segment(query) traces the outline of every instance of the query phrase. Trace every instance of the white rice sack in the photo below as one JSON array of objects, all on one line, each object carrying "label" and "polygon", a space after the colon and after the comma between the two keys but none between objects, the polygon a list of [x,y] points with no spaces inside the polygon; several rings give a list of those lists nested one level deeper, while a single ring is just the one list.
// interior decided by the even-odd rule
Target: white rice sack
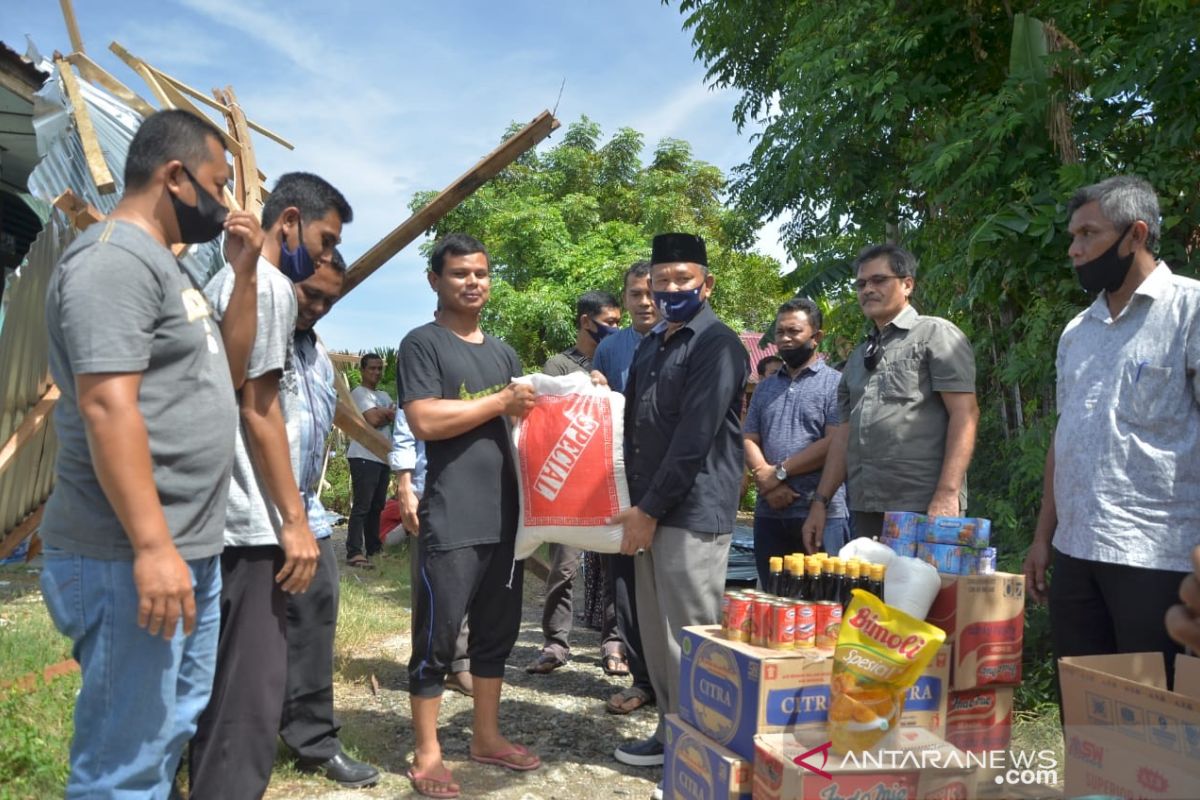
[{"label": "white rice sack", "polygon": [[844,561],[851,558],[855,558],[861,561],[888,566],[898,556],[890,547],[878,541],[865,537],[859,537],[850,541],[839,551],[838,556]]},{"label": "white rice sack", "polygon": [[514,380],[531,385],[535,393],[534,410],[513,429],[520,502],[520,515],[515,547],[515,559],[527,559],[544,541],[602,553],[618,553],[623,533],[621,525],[609,525],[606,521],[630,506],[623,457],[624,396],[604,386],[594,386],[586,373],[573,373],[567,376],[527,375]]},{"label": "white rice sack", "polygon": [[941,587],[940,577],[935,567],[916,558],[896,556],[888,566],[885,577],[884,600],[887,604],[902,610],[918,620],[924,620],[927,616],[930,608]]}]

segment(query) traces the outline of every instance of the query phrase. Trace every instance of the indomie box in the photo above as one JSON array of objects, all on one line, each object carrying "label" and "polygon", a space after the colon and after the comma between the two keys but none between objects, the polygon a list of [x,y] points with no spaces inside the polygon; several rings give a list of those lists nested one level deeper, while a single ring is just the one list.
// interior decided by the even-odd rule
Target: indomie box
[{"label": "indomie box", "polygon": [[982,518],[938,517],[928,521],[922,528],[922,542],[947,545],[958,545],[978,549],[990,547],[990,520]]},{"label": "indomie box", "polygon": [[669,714],[664,717],[665,727],[665,753],[663,783],[664,797],[668,800],[750,800],[752,789],[752,763],[714,742],[681,720],[677,715]]},{"label": "indomie box", "polygon": [[1008,750],[1011,740],[1014,688],[993,686],[961,691],[950,691],[947,705],[945,735],[946,740],[963,751],[977,753]]},{"label": "indomie box", "polygon": [[990,575],[942,576],[942,587],[931,606],[926,621],[943,629],[955,646],[950,686],[958,691],[989,685],[1012,685],[1020,683],[1023,640],[1025,595],[1024,576],[1007,573],[997,573]]},{"label": "indomie box", "polygon": [[823,748],[828,742],[827,734],[808,730],[796,736],[788,733],[759,735],[755,740],[753,800],[826,800],[830,798],[878,798],[882,800],[958,800],[977,796],[975,775],[968,756],[930,732],[920,729],[901,729],[884,739],[879,748],[868,752],[840,755]]}]

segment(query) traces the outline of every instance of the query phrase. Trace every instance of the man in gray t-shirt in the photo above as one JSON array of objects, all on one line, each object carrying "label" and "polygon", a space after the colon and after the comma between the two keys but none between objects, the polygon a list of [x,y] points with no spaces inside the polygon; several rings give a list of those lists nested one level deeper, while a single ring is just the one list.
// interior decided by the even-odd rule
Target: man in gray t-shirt
[{"label": "man in gray t-shirt", "polygon": [[[108,220],[92,225],[68,247],[52,274],[46,300],[51,375],[62,393],[53,419],[59,444],[55,486],[40,526],[46,549],[41,581],[45,601],[58,629],[71,639],[83,680],[76,702],[67,796],[167,797],[184,746],[209,698],[220,621],[218,561],[237,418],[233,389],[243,381],[244,357],[255,328],[251,276],[263,237],[256,218],[243,212],[227,213],[221,191],[230,178],[219,131],[187,112],[169,111],[148,116],[132,140],[126,159],[123,196]],[[169,245],[212,240],[224,230],[230,263],[232,320],[219,330],[207,304],[172,256]]]},{"label": "man in gray t-shirt", "polygon": [[[297,307],[293,284],[312,275],[316,264],[329,260],[352,211],[340,193],[320,177],[304,173],[287,173],[278,180],[262,210],[265,239],[257,271],[258,330],[247,361],[247,378],[239,397],[241,425],[234,437],[235,456],[225,528],[225,549],[222,555],[222,620],[213,693],[189,750],[192,800],[262,796],[269,783],[286,684],[288,644],[286,632],[287,594],[307,591],[321,554],[308,524],[306,509],[295,477],[299,460],[298,418],[292,403],[296,378],[291,359]],[[224,319],[230,274],[221,270],[205,289],[217,317]]]}]

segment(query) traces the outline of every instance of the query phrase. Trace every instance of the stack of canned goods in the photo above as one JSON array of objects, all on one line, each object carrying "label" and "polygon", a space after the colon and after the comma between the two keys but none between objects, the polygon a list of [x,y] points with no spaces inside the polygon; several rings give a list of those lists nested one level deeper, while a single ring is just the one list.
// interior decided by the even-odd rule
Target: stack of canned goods
[{"label": "stack of canned goods", "polygon": [[839,633],[843,608],[837,601],[812,601],[783,598],[756,590],[726,591],[722,605],[722,631],[725,638],[775,650],[786,650],[812,648],[823,651],[834,651]]}]

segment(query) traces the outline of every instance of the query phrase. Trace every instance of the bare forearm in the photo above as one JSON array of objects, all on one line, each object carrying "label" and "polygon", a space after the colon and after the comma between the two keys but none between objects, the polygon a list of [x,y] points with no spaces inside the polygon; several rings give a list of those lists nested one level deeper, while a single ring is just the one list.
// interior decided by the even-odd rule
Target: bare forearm
[{"label": "bare forearm", "polygon": [[958,493],[961,489],[973,452],[976,437],[977,415],[964,411],[957,413],[952,413],[949,420],[942,468],[937,487],[938,491]]},{"label": "bare forearm", "polygon": [[1057,526],[1057,512],[1054,491],[1055,451],[1053,439],[1047,451],[1043,481],[1043,493],[1042,502],[1034,534],[1035,541],[1041,540],[1051,543]]},{"label": "bare forearm", "polygon": [[221,331],[232,380],[235,390],[240,390],[245,382],[249,358],[255,339],[257,320],[257,280],[255,272],[248,275],[235,274],[233,290],[221,322]]},{"label": "bare forearm", "polygon": [[801,475],[813,472],[823,467],[826,462],[831,442],[831,434],[811,444],[790,456],[784,462],[784,466],[789,475]]},{"label": "bare forearm", "polygon": [[378,428],[390,422],[391,418],[386,409],[376,407],[366,410],[363,414],[365,420],[372,426]]},{"label": "bare forearm", "polygon": [[849,428],[848,424],[842,424],[833,430],[828,437],[830,441],[826,451],[822,472],[817,491],[826,497],[831,497],[846,479],[847,463],[847,452],[849,437]]},{"label": "bare forearm", "polygon": [[415,401],[405,404],[404,410],[410,427],[415,437],[425,441],[434,441],[452,438],[467,432],[504,414],[506,408],[497,395],[468,400],[428,399]]},{"label": "bare forearm", "polygon": [[304,518],[304,510],[299,490],[292,468],[286,430],[277,396],[262,414],[253,408],[242,408],[242,419],[250,456],[255,466],[255,471],[262,481],[271,501],[277,508],[285,525],[297,523]]},{"label": "bare forearm", "polygon": [[746,436],[744,439],[744,457],[746,469],[753,471],[765,465],[767,462],[756,437]]}]

